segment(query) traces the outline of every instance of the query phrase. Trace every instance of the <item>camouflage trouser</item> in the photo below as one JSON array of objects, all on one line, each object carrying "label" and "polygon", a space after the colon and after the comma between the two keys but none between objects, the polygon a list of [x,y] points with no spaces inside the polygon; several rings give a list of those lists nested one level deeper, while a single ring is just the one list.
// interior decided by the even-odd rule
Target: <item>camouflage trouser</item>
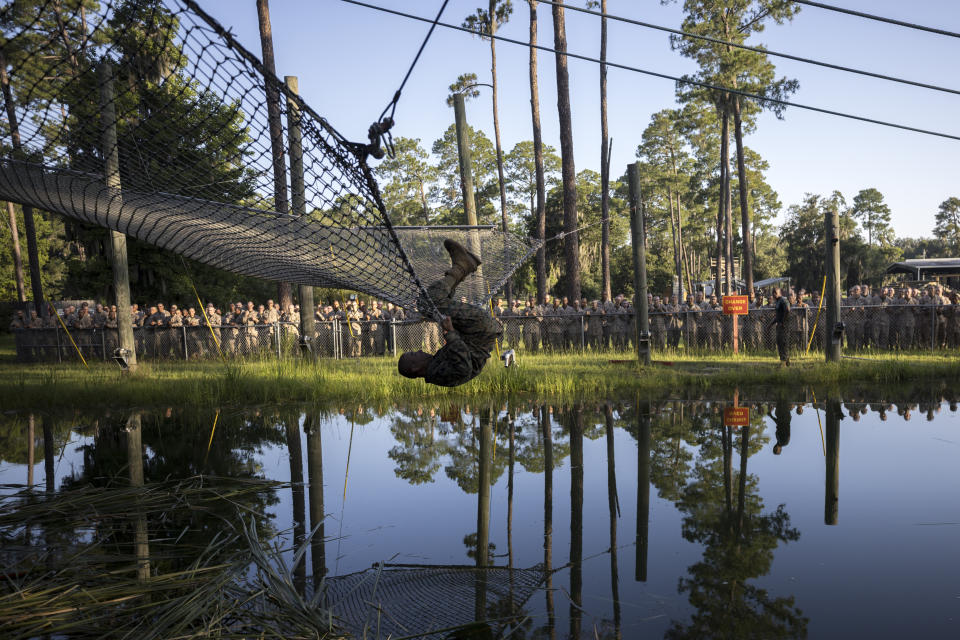
[{"label": "camouflage trouser", "polygon": [[[488,354],[493,348],[495,341],[501,337],[503,332],[502,327],[485,309],[465,303],[453,298],[453,290],[445,279],[441,279],[428,286],[427,293],[436,309],[445,316],[450,318],[454,329],[472,350],[483,350]],[[423,312],[429,309],[429,304],[424,304],[422,297],[418,302],[418,308]]]}]

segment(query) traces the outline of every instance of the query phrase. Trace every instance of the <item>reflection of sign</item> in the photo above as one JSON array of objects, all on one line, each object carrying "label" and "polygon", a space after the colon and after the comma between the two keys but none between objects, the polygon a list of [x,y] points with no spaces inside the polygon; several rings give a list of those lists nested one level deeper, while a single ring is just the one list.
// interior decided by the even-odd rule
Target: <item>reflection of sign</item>
[{"label": "reflection of sign", "polygon": [[723,420],[725,426],[735,426],[739,427],[744,426],[749,426],[750,422],[749,411],[749,407],[728,407],[724,409]]},{"label": "reflection of sign", "polygon": [[744,295],[727,295],[722,298],[722,303],[723,313],[726,315],[744,315],[748,313],[748,297]]}]

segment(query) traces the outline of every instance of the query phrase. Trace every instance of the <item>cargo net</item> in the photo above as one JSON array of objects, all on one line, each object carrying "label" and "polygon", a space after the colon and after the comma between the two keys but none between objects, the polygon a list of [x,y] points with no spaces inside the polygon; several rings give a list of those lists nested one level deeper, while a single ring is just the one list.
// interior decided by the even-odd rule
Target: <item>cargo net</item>
[{"label": "cargo net", "polygon": [[479,627],[490,629],[490,635],[477,634],[468,637],[506,637],[505,631],[517,625],[525,616],[523,609],[527,601],[545,581],[546,573],[541,566],[525,569],[511,569],[504,567],[479,568],[467,566],[449,566],[429,567],[409,565],[374,568],[352,574],[325,579],[324,601],[338,627],[358,638],[449,638],[453,630],[471,627],[476,634]]},{"label": "cargo net", "polygon": [[[450,265],[441,241],[452,234],[479,253],[484,266],[456,291],[473,303],[484,303],[536,249],[534,241],[490,228],[456,232],[437,228],[393,229],[366,159],[380,156],[380,135],[370,132],[370,142],[350,143],[270,72],[192,0],[43,0],[7,3],[0,11],[0,52],[4,71],[4,111],[0,142],[0,197],[117,231],[197,261],[240,274],[297,284],[358,290],[413,310],[420,293]],[[115,124],[116,142],[103,132]],[[432,305],[420,312],[437,317]]]}]

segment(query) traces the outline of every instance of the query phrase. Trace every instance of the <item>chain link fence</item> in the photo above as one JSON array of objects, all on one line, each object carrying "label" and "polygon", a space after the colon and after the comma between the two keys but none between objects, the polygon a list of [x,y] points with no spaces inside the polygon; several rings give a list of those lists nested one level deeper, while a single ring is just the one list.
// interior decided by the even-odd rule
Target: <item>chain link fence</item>
[{"label": "chain link fence", "polygon": [[[316,322],[315,335],[309,340],[302,340],[299,325],[287,322],[247,325],[136,327],[133,331],[138,359],[190,360],[217,357],[263,359],[304,357],[341,358],[389,356],[420,349],[432,353],[442,346],[442,336],[437,323],[421,320],[396,321],[336,319]],[[846,307],[842,308],[847,350],[943,350],[960,348],[960,305],[895,305]],[[500,316],[503,331],[498,347],[524,353],[602,351],[627,351],[635,348],[635,314],[626,312],[614,314],[580,314]],[[649,313],[651,349],[663,352],[715,353],[732,351],[733,319],[718,309]],[[78,360],[77,350],[88,360],[108,360],[119,345],[117,329],[104,328],[64,330],[59,328],[13,330],[18,362],[60,362]],[[771,308],[754,309],[737,319],[741,353],[776,353],[775,310]],[[794,307],[788,317],[788,342],[793,353],[823,350],[825,316],[814,308]]]}]

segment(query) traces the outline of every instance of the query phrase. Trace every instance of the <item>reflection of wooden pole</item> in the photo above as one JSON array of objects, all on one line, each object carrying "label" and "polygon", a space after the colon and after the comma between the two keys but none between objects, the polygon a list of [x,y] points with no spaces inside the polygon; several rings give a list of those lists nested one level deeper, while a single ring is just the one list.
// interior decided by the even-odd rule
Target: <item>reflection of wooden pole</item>
[{"label": "reflection of wooden pole", "polygon": [[49,494],[55,491],[54,445],[51,421],[49,416],[44,416],[42,420],[42,425],[44,448],[45,486],[45,491]]},{"label": "reflection of wooden pole", "polygon": [[826,408],[826,429],[825,433],[826,463],[824,516],[825,525],[836,525],[838,521],[839,460],[839,424],[841,417],[840,399],[833,397],[827,399]]},{"label": "reflection of wooden pole", "polygon": [[621,611],[619,597],[618,557],[617,540],[618,498],[617,492],[615,458],[614,425],[612,407],[608,402],[604,408],[606,431],[608,483],[608,499],[611,579],[611,594],[613,601],[613,609],[615,636],[618,640],[621,636]]},{"label": "reflection of wooden pole", "polygon": [[[481,417],[478,447],[478,498],[476,564],[478,568],[488,567],[489,563],[490,494],[490,483],[493,437],[493,421],[496,415],[492,409],[486,409],[485,415]],[[477,572],[475,584],[475,620],[480,621],[486,619],[486,592],[487,588],[485,571],[481,570]]]},{"label": "reflection of wooden pole", "polygon": [[311,552],[313,579],[313,587],[317,589],[326,573],[325,554],[323,464],[321,426],[316,418],[308,414],[305,420],[307,430],[307,466],[309,482],[309,503],[311,527],[315,530],[311,539]]},{"label": "reflection of wooden pole", "polygon": [[647,578],[648,558],[648,539],[650,496],[650,445],[651,441],[650,424],[650,407],[649,402],[642,402],[638,400],[636,406],[637,416],[638,468],[636,554],[635,581],[646,582]]},{"label": "reflection of wooden pole", "polygon": [[[144,480],[143,459],[141,430],[143,425],[140,413],[130,414],[126,427],[127,461],[130,486],[135,487],[144,487]],[[138,505],[134,518],[134,537],[135,553],[137,561],[137,577],[141,582],[150,578],[149,544],[146,516]]]},{"label": "reflection of wooden pole", "polygon": [[583,534],[583,441],[582,407],[576,403],[571,409],[569,415],[571,484],[570,493],[571,522],[570,527],[570,627],[569,638],[580,638],[582,609],[582,574]]},{"label": "reflection of wooden pole", "polygon": [[[306,534],[306,511],[304,489],[303,466],[303,458],[298,415],[294,414],[285,421],[285,429],[289,460],[293,513],[294,548],[295,552],[301,548],[304,543]],[[306,568],[303,556],[300,562],[293,567],[294,581],[299,593],[304,594],[306,579]]]},{"label": "reflection of wooden pole", "polygon": [[[112,205],[119,208],[122,204],[120,191],[121,187],[114,85],[113,67],[109,60],[104,60],[98,67],[98,82],[100,86],[100,105],[102,125],[102,135],[101,146],[104,159],[104,178],[106,186],[112,191],[110,200],[117,200]],[[137,368],[137,362],[132,325],[127,314],[131,307],[126,235],[117,231],[110,230],[113,282],[117,307],[119,347],[126,350],[127,371]]]},{"label": "reflection of wooden pole", "polygon": [[739,538],[743,530],[745,507],[747,470],[747,465],[749,454],[749,444],[750,426],[742,426],[741,431],[740,470],[739,476],[737,533]]},{"label": "reflection of wooden pole", "polygon": [[28,489],[32,488],[34,481],[35,449],[35,419],[33,414],[31,413],[28,418],[28,458],[27,481]]},{"label": "reflection of wooden pole", "polygon": [[544,557],[545,572],[547,576],[545,593],[546,601],[548,634],[551,639],[555,638],[555,619],[552,580],[552,533],[553,487],[553,455],[552,428],[550,420],[550,415],[547,405],[542,405],[539,411],[544,443]]}]

